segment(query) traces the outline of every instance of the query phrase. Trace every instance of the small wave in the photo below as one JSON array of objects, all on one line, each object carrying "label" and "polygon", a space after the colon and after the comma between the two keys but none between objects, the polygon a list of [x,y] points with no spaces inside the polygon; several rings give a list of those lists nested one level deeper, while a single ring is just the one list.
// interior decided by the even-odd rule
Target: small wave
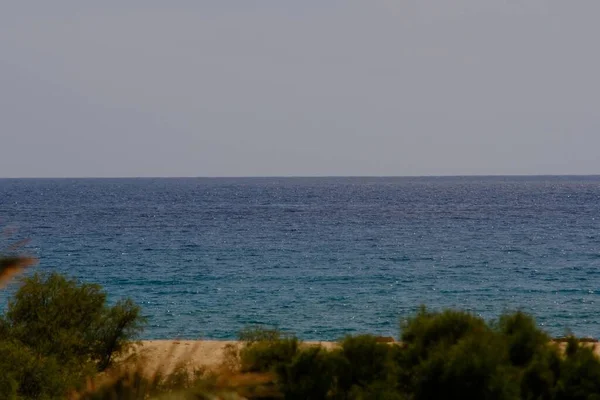
[{"label": "small wave", "polygon": [[385,261],[398,262],[406,262],[411,261],[410,257],[404,256],[400,257],[379,257],[379,260]]},{"label": "small wave", "polygon": [[455,264],[457,265],[453,265],[452,268],[461,269],[467,269],[474,268],[478,267],[476,265],[468,264]]},{"label": "small wave", "polygon": [[514,248],[506,248],[508,249],[503,249],[502,252],[506,254],[516,254],[528,256],[532,255],[528,252],[522,249]]}]

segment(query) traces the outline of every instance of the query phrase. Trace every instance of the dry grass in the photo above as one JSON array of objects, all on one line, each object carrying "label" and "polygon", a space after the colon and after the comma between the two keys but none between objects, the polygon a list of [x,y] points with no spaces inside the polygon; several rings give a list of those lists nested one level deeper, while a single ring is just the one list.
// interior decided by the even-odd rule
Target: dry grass
[{"label": "dry grass", "polygon": [[89,381],[85,390],[72,396],[72,400],[89,400],[128,399],[132,400],[155,399],[239,399],[277,398],[278,394],[275,385],[275,377],[271,374],[243,374],[236,370],[235,363],[226,368],[221,358],[211,358],[211,363],[199,363],[197,358],[209,350],[215,350],[224,356],[229,348],[229,353],[234,359],[238,349],[230,343],[194,341],[151,341],[144,344],[150,348],[140,347],[123,359],[113,368]]}]

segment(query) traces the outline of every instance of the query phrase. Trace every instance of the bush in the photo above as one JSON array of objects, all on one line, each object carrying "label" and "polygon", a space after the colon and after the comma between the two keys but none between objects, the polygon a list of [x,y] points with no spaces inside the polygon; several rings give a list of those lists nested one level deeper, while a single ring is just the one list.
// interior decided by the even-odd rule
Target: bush
[{"label": "bush", "polygon": [[456,345],[461,340],[470,335],[489,334],[489,329],[482,319],[465,312],[449,310],[438,313],[428,311],[425,307],[421,307],[416,315],[401,324],[401,339],[403,348],[397,359],[400,369],[398,377],[399,384],[403,391],[409,393],[418,392],[422,386],[424,391],[428,391],[429,381],[435,378],[431,375],[436,368],[438,376],[444,372],[445,359],[452,346]]},{"label": "bush", "polygon": [[75,383],[62,369],[54,357],[39,357],[30,349],[18,342],[10,340],[1,340],[0,345],[0,392],[3,398],[9,399],[28,398],[36,399],[51,398],[61,398]]},{"label": "bush", "polygon": [[336,397],[341,398],[381,398],[384,393],[390,394],[397,390],[396,384],[397,366],[394,355],[400,349],[395,345],[378,343],[376,337],[371,335],[361,335],[357,336],[348,336],[341,341],[339,350],[333,353],[336,361],[335,365],[337,378]]},{"label": "bush", "polygon": [[334,369],[332,355],[320,347],[309,347],[298,352],[288,364],[281,365],[277,368],[278,384],[285,399],[296,400],[313,399],[315,400],[326,399],[334,381]]},{"label": "bush", "polygon": [[505,314],[501,316],[497,325],[498,331],[506,338],[509,349],[509,355],[511,363],[516,366],[523,367],[529,364],[537,353],[549,351],[550,337],[539,329],[537,327],[535,321],[531,316],[519,311],[512,314]]},{"label": "bush", "polygon": [[521,381],[521,398],[525,400],[549,400],[553,399],[555,389],[561,368],[561,359],[558,350],[552,345],[548,345],[549,349],[546,351],[541,351],[534,355],[532,359],[522,372]]},{"label": "bush", "polygon": [[261,326],[250,326],[241,330],[238,334],[238,339],[242,342],[247,346],[251,345],[257,342],[272,342],[280,340],[282,337],[286,337],[279,330],[270,328],[266,328]]},{"label": "bush", "polygon": [[245,338],[247,342],[241,353],[243,369],[247,371],[275,371],[282,397],[292,399],[411,399],[415,400],[438,398],[483,399],[503,400],[507,399],[566,400],[593,399],[600,390],[600,363],[590,348],[581,348],[576,340],[570,343],[563,359],[559,350],[545,333],[538,329],[533,318],[521,312],[502,315],[496,323],[488,324],[481,318],[465,312],[456,311],[430,312],[422,308],[403,325],[402,344],[381,344],[371,335],[350,336],[341,340],[339,349],[327,351],[319,347],[299,348],[297,340],[283,337],[276,331],[247,330]]},{"label": "bush", "polygon": [[594,347],[586,346],[582,346],[576,338],[570,338],[567,344],[566,356],[562,363],[560,370],[560,377],[556,386],[555,400],[596,400],[600,399],[600,360],[594,355]]},{"label": "bush", "polygon": [[290,363],[298,351],[299,343],[296,338],[284,338],[275,341],[265,342],[257,342],[250,346],[242,349],[240,352],[241,372],[265,372],[274,371],[278,366]]},{"label": "bush", "polygon": [[425,357],[440,346],[451,346],[455,344],[465,336],[473,334],[481,334],[490,330],[483,319],[463,311],[448,310],[438,313],[428,311],[425,307],[421,307],[415,316],[409,319],[401,325],[401,341],[407,346],[407,350],[419,357]]},{"label": "bush", "polygon": [[94,337],[94,341],[95,345],[93,349],[92,356],[97,361],[98,369],[102,371],[109,367],[115,355],[122,354],[132,344],[131,339],[135,337],[142,331],[144,319],[140,315],[141,309],[130,299],[125,299],[117,302],[113,307],[107,308],[100,315],[95,328]]},{"label": "bush", "polygon": [[8,309],[5,316],[10,335],[41,354],[46,355],[52,354],[58,356],[60,362],[70,362],[73,358],[86,359],[92,352],[94,345],[92,330],[96,328],[96,322],[103,310],[106,297],[99,285],[85,284],[80,286],[74,281],[70,281],[56,273],[46,277],[36,274],[31,277],[25,279],[23,284],[14,297],[8,304]]},{"label": "bush", "polygon": [[36,274],[24,280],[23,284],[9,303],[4,322],[4,328],[11,337],[18,340],[39,354],[55,356],[61,364],[94,362],[100,371],[107,368],[114,356],[124,351],[132,338],[142,331],[143,318],[140,314],[141,309],[130,300],[121,301],[111,308],[106,305],[106,295],[98,285],[85,283],[81,284],[55,273],[47,275]]},{"label": "bush", "polygon": [[519,389],[518,381],[514,379],[517,371],[509,365],[505,344],[501,339],[492,333],[474,335],[467,335],[453,346],[442,348],[417,367],[414,391],[416,399],[445,398],[492,399],[518,399]]},{"label": "bush", "polygon": [[510,364],[509,347],[505,337],[490,328],[483,319],[465,312],[448,310],[438,313],[432,313],[423,308],[403,325],[402,339],[405,347],[398,359],[402,370],[399,376],[400,384],[404,391],[411,394],[414,399],[444,398],[509,399],[519,398],[518,371]]},{"label": "bush", "polygon": [[279,331],[259,328],[250,328],[240,333],[240,340],[246,342],[240,352],[241,372],[266,372],[273,371],[281,365],[289,364],[296,355],[299,348],[299,342],[297,338],[283,336]]},{"label": "bush", "polygon": [[560,371],[560,356],[558,348],[551,343],[550,337],[539,329],[531,316],[519,311],[512,314],[503,314],[495,327],[507,342],[510,363],[514,366],[520,368],[521,390],[521,399],[551,399]]},{"label": "bush", "polygon": [[36,274],[23,280],[23,284],[9,302],[6,313],[0,320],[0,391],[21,398],[64,398],[68,392],[76,389],[84,383],[86,377],[93,375],[96,370],[103,370],[108,367],[115,356],[126,350],[131,338],[142,330],[143,319],[140,315],[140,308],[129,300],[120,301],[113,307],[106,306],[106,295],[98,285],[77,283],[57,274],[43,275]]}]

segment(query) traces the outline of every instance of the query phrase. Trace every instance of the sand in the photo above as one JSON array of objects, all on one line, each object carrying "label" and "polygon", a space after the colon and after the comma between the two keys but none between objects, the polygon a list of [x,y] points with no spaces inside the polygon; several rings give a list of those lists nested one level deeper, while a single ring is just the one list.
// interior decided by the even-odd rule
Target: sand
[{"label": "sand", "polygon": [[177,365],[184,364],[191,368],[215,368],[219,366],[224,359],[224,353],[226,346],[230,345],[239,348],[241,344],[236,341],[192,340],[149,340],[147,341],[142,341],[140,346],[136,348],[136,353],[143,361],[144,368],[155,371],[160,369],[161,371],[168,372],[172,371]]},{"label": "sand", "polygon": [[[197,368],[218,369],[223,363],[227,347],[231,346],[237,349],[241,348],[242,343],[238,341],[198,340],[148,340],[140,342],[142,344],[136,348],[135,354],[142,362],[144,369],[151,371],[161,371],[167,374],[179,365],[184,364],[191,369]],[[328,349],[334,348],[337,344],[334,342],[305,342],[306,345],[320,345]]]}]

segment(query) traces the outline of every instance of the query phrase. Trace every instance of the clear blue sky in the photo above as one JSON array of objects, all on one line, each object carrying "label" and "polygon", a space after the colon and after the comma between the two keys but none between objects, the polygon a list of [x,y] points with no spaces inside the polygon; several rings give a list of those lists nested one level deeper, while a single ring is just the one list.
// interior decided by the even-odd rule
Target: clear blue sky
[{"label": "clear blue sky", "polygon": [[100,1],[55,1],[8,1],[0,3],[0,177],[125,176],[402,175],[505,174],[600,174],[600,23],[600,0],[329,0]]}]

